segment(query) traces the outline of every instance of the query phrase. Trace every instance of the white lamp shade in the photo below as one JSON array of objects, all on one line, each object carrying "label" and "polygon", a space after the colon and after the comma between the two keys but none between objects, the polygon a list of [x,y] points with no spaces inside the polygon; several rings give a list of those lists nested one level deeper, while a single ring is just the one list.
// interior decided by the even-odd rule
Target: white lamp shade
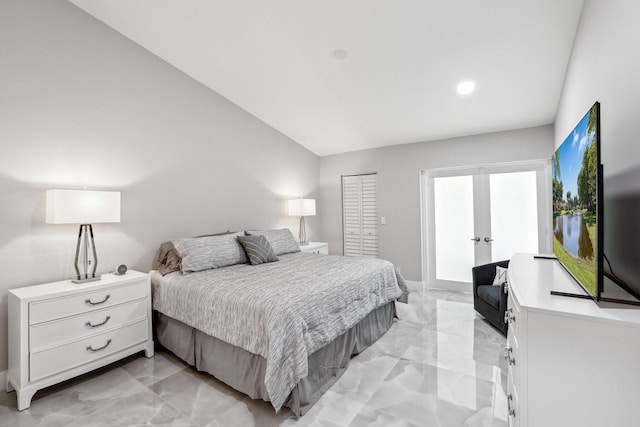
[{"label": "white lamp shade", "polygon": [[120,222],[120,192],[104,191],[70,190],[55,189],[47,191],[46,202],[46,223],[53,224],[80,224],[109,223]]},{"label": "white lamp shade", "polygon": [[288,206],[289,216],[311,216],[316,215],[315,203],[315,199],[293,199],[288,201]]}]

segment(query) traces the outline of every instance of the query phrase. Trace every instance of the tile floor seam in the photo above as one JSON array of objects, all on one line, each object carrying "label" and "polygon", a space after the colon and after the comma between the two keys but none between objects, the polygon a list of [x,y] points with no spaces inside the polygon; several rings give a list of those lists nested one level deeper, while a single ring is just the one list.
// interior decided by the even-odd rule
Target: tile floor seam
[{"label": "tile floor seam", "polygon": [[[201,427],[205,427],[205,425],[200,424],[193,420],[190,416],[179,409],[166,400],[152,389],[152,386],[158,382],[154,382],[149,385],[145,384],[133,375],[126,370],[121,367],[121,368],[135,379],[152,393],[160,400],[166,405],[170,407],[179,414],[183,416],[191,422],[194,426]],[[161,380],[162,381],[166,380],[186,369],[191,368],[187,364],[187,367],[181,369],[177,372],[166,377]]]}]

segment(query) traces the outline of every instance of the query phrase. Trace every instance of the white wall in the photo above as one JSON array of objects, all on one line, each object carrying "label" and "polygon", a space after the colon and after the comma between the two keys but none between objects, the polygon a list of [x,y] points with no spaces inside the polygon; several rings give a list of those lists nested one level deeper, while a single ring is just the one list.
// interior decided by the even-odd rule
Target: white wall
[{"label": "white wall", "polygon": [[[7,289],[71,277],[78,226],[45,224],[45,190],[53,188],[81,188],[119,190],[122,194],[122,221],[118,224],[104,224],[94,226],[99,259],[98,272],[107,272],[120,263],[147,272],[159,243],[170,238],[222,231],[287,226],[297,235],[297,218],[286,217],[286,199],[301,196],[317,197],[318,157],[64,0],[3,0],[0,6],[0,228],[0,372],[7,368]],[[316,217],[307,218],[309,240],[317,239]]]},{"label": "white wall", "polygon": [[430,142],[416,143],[348,153],[320,158],[320,199],[318,203],[321,237],[329,242],[330,253],[342,255],[342,224],[341,175],[378,172],[378,203],[379,215],[387,217],[387,225],[379,225],[379,256],[401,267],[403,276],[410,280],[422,281],[421,264],[420,188],[420,171],[426,169],[550,158],[553,152],[553,127],[549,125],[539,127]]},{"label": "white wall", "polygon": [[640,131],[640,24],[640,2],[632,0],[586,0],[579,25],[555,122],[555,147],[559,146],[595,101],[601,102],[601,151],[604,168],[604,234],[604,248],[616,274],[640,292],[640,266],[638,249],[640,244],[640,144],[639,137]]}]

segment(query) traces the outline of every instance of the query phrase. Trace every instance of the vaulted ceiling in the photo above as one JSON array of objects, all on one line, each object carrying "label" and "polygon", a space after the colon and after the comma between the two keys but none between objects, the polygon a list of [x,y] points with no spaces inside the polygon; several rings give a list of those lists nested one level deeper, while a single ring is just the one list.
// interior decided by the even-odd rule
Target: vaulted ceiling
[{"label": "vaulted ceiling", "polygon": [[[581,10],[583,0],[245,0],[69,0],[77,6],[320,156],[369,148],[535,126],[553,122]],[[475,92],[460,96],[455,87],[462,81],[475,82]]]}]

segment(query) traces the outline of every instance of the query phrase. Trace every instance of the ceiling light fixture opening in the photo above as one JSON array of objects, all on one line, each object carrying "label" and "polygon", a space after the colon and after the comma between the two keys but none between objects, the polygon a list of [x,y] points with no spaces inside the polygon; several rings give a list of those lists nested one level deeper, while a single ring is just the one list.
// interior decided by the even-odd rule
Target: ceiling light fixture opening
[{"label": "ceiling light fixture opening", "polygon": [[347,57],[347,53],[345,50],[341,49],[338,49],[334,51],[333,54],[336,59],[342,60],[346,58]]},{"label": "ceiling light fixture opening", "polygon": [[472,81],[463,81],[457,85],[457,92],[462,95],[468,95],[475,91],[475,83]]}]

